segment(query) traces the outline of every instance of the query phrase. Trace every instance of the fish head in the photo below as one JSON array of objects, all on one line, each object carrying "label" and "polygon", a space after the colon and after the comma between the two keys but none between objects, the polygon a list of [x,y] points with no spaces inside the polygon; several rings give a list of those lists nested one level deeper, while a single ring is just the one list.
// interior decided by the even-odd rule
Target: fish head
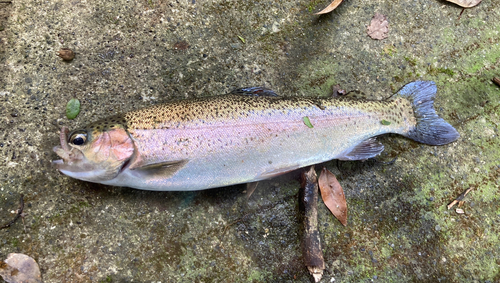
[{"label": "fish head", "polygon": [[71,177],[78,179],[97,183],[115,178],[127,165],[134,153],[134,144],[125,127],[119,124],[114,125],[94,123],[83,129],[76,130],[71,132],[65,127],[61,128],[60,139],[61,145],[53,148],[54,152],[63,159],[53,161],[52,163],[60,172]]}]

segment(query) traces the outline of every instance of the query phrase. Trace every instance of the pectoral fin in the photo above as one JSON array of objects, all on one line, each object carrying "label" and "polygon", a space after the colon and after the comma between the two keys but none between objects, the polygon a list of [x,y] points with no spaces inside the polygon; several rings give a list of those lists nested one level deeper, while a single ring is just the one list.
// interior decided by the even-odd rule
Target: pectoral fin
[{"label": "pectoral fin", "polygon": [[374,157],[378,155],[384,150],[384,146],[374,138],[370,138],[365,140],[359,144],[352,148],[346,151],[340,156],[336,159],[343,160],[362,160]]},{"label": "pectoral fin", "polygon": [[170,161],[159,163],[150,164],[132,169],[143,176],[148,177],[168,178],[172,176],[181,169],[187,164],[189,160],[180,160],[176,161]]}]

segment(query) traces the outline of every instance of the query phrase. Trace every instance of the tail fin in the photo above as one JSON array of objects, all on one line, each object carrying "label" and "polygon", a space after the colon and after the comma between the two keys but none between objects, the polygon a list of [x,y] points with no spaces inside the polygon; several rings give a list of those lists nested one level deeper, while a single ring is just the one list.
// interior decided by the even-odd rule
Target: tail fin
[{"label": "tail fin", "polygon": [[435,96],[437,89],[435,83],[431,81],[415,81],[404,86],[396,95],[404,97],[410,100],[412,104],[417,122],[416,127],[404,136],[419,142],[431,145],[443,145],[455,141],[459,136],[459,134],[454,127],[438,116],[433,106]]}]

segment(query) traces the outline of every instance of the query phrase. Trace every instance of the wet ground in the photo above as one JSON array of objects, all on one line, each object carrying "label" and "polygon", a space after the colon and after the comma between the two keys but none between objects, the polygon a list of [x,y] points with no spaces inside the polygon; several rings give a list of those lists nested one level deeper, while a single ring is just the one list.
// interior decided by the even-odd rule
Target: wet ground
[{"label": "wet ground", "polygon": [[[436,111],[460,131],[461,138],[449,145],[437,147],[423,145],[395,135],[381,138],[387,150],[377,159],[363,162],[329,162],[324,165],[337,175],[345,191],[349,209],[348,227],[343,227],[321,204],[318,212],[326,267],[323,282],[498,282],[500,278],[500,209],[498,205],[500,178],[500,88],[490,81],[500,74],[500,7],[495,0],[485,0],[477,7],[465,10],[441,0],[384,1],[366,0],[347,0],[331,14],[319,16],[312,15],[330,3],[326,1],[125,1],[15,1],[0,6],[0,223],[10,221],[22,192],[25,196],[27,218],[8,229],[0,230],[0,259],[15,251],[35,257],[47,282],[311,282],[301,256],[302,219],[298,204],[298,171],[263,183],[249,201],[245,201],[243,185],[197,192],[150,192],[85,183],[60,175],[50,164],[61,126],[74,128],[109,115],[178,98],[219,95],[241,86],[265,86],[287,96],[328,96],[336,83],[348,91],[354,89],[384,97],[416,79],[434,80],[438,87]],[[378,41],[370,39],[365,32],[375,11],[386,15],[390,24],[389,38]],[[464,215],[445,206],[468,187],[475,187],[463,204]],[[65,105],[73,97],[82,101],[81,114],[73,121],[65,117]],[[55,55],[63,46],[75,50],[76,58],[68,64]],[[397,158],[394,164],[383,163]]]}]

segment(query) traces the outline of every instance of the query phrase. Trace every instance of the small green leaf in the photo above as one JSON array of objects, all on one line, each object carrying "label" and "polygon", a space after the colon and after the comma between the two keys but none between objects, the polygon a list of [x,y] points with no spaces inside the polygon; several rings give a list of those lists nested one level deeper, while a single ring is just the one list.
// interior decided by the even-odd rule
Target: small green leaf
[{"label": "small green leaf", "polygon": [[239,36],[237,37],[244,43],[245,43],[245,39],[243,37]]},{"label": "small green leaf", "polygon": [[391,124],[392,123],[386,120],[382,120],[381,123],[382,125],[386,125],[386,126]]},{"label": "small green leaf", "polygon": [[66,115],[68,119],[74,119],[79,114],[80,110],[80,101],[77,99],[72,99],[67,103],[66,108]]},{"label": "small green leaf", "polygon": [[303,119],[304,124],[308,127],[311,128],[313,128],[313,126],[309,118],[310,117],[304,116]]}]

